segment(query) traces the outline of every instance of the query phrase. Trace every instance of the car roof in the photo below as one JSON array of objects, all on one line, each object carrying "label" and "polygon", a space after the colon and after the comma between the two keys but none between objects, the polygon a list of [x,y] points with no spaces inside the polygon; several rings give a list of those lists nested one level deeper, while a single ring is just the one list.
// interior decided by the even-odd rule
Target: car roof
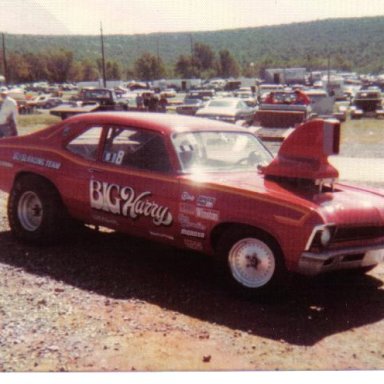
[{"label": "car roof", "polygon": [[166,134],[171,134],[175,132],[198,131],[237,131],[250,132],[246,129],[232,124],[193,116],[189,116],[174,114],[135,112],[95,112],[93,113],[81,114],[69,118],[63,121],[64,125],[75,123],[81,123],[90,124],[94,123],[101,124],[107,124],[124,125],[144,128],[160,132]]}]

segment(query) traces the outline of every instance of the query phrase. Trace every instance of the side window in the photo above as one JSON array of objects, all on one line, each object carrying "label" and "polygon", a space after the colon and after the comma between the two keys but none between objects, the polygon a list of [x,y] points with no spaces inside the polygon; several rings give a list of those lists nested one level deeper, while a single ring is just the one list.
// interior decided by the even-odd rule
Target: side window
[{"label": "side window", "polygon": [[75,138],[68,143],[66,147],[67,150],[86,159],[91,160],[96,160],[97,156],[97,151],[99,144],[100,139],[102,132],[102,127],[92,127]]},{"label": "side window", "polygon": [[171,167],[167,151],[162,137],[155,133],[148,131],[135,128],[111,127],[108,132],[103,153],[103,161],[125,167],[130,167],[166,173],[170,172]]}]

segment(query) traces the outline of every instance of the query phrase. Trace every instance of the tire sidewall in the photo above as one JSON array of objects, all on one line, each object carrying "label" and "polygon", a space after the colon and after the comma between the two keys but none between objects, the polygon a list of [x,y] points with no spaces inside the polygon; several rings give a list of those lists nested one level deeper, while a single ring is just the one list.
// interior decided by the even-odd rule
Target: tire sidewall
[{"label": "tire sidewall", "polygon": [[[216,255],[217,266],[220,278],[223,278],[227,287],[234,291],[246,296],[256,296],[281,292],[285,290],[287,281],[288,273],[285,266],[280,248],[273,238],[252,228],[243,228],[237,229],[235,228],[230,231],[225,232],[218,243]],[[259,240],[269,247],[269,249],[273,252],[275,265],[273,274],[268,282],[261,286],[257,287],[250,287],[243,285],[233,276],[229,261],[229,253],[233,246],[240,241],[247,238],[251,238]]]},{"label": "tire sidewall", "polygon": [[[29,175],[17,179],[10,193],[8,201],[8,215],[9,225],[13,234],[19,239],[28,242],[42,244],[49,244],[57,240],[63,228],[64,210],[59,195],[53,186],[40,177]],[[28,192],[32,192],[40,199],[42,206],[42,220],[40,225],[37,229],[32,231],[24,228],[19,218],[18,209],[22,196]]]}]

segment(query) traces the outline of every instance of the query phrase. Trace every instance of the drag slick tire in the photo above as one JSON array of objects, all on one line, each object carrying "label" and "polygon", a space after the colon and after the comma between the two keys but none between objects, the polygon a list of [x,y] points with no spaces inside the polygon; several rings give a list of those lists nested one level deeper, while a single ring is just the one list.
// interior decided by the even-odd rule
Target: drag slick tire
[{"label": "drag slick tire", "polygon": [[65,208],[57,191],[53,185],[43,178],[35,175],[25,175],[18,178],[15,182],[8,199],[8,218],[10,227],[13,234],[18,239],[29,243],[42,244],[51,244],[57,241],[61,237],[65,230],[67,217]]},{"label": "drag slick tire", "polygon": [[227,284],[238,292],[247,296],[255,296],[269,294],[281,293],[285,290],[288,276],[283,260],[282,253],[279,246],[271,237],[252,228],[241,228],[232,230],[225,233],[222,237],[218,247],[218,260],[221,265],[221,270],[225,277]]}]

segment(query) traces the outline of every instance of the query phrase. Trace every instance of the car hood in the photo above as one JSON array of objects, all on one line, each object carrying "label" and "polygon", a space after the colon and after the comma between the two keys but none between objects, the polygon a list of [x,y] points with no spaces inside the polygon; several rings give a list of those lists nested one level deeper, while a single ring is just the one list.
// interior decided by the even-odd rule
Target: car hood
[{"label": "car hood", "polygon": [[384,225],[384,190],[378,190],[336,183],[333,187],[320,191],[318,186],[311,184],[305,185],[288,182],[284,180],[278,181],[272,180],[257,172],[242,172],[240,173],[213,173],[202,175],[190,175],[182,177],[194,183],[201,183],[210,191],[223,193],[229,197],[230,195],[249,199],[262,200],[266,202],[276,203],[277,205],[308,212],[317,212],[324,222],[337,224],[342,223],[346,225],[367,224]]}]

